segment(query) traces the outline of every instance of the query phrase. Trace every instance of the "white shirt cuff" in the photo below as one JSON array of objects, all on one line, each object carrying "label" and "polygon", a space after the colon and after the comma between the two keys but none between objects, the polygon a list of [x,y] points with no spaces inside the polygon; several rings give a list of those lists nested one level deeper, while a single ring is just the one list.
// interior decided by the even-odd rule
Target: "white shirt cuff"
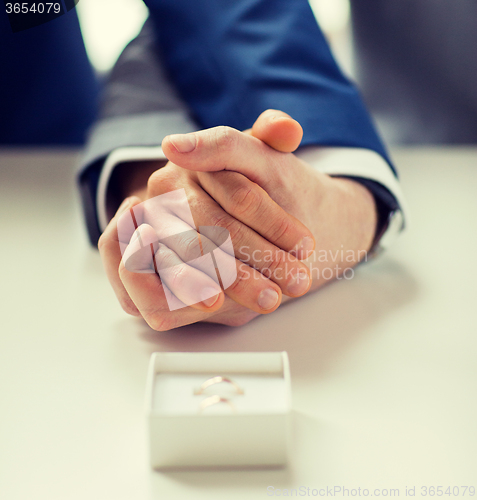
[{"label": "white shirt cuff", "polygon": [[164,154],[161,146],[155,146],[153,147],[126,147],[117,149],[110,153],[107,158],[102,169],[99,181],[96,200],[98,219],[101,232],[104,231],[109,222],[106,205],[106,199],[108,187],[114,169],[120,164],[126,162],[131,162],[151,160],[167,160]]}]

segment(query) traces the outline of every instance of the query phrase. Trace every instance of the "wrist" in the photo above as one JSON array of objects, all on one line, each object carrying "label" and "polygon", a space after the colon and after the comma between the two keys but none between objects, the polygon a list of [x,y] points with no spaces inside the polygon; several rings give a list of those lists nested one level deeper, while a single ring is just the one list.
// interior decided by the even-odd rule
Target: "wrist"
[{"label": "wrist", "polygon": [[370,191],[358,182],[347,178],[331,177],[326,174],[321,174],[317,192],[315,189],[312,216],[309,227],[313,232],[316,243],[316,248],[312,256],[305,261],[310,267],[313,282],[311,290],[319,288],[327,282],[340,276],[348,269],[353,267],[363,260],[367,260],[367,255],[373,244],[377,225],[377,212],[374,197]]},{"label": "wrist", "polygon": [[167,161],[150,161],[125,162],[118,165],[115,169],[111,177],[109,184],[106,202],[107,208],[109,214],[114,214],[119,206],[126,197],[135,196],[144,201],[147,197],[147,183],[150,176],[156,171],[164,166]]},{"label": "wrist", "polygon": [[338,189],[341,193],[340,197],[342,201],[344,209],[343,213],[351,239],[349,244],[356,249],[368,251],[372,248],[376,235],[378,227],[378,212],[375,198],[371,192],[359,182],[349,178],[334,177],[333,180]]}]

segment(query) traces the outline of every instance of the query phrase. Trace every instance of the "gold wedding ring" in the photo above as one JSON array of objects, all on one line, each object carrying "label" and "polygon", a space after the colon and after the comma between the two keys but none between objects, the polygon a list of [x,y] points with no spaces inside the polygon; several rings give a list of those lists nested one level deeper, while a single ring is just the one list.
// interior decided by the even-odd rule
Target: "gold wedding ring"
[{"label": "gold wedding ring", "polygon": [[199,413],[203,411],[208,407],[221,403],[226,403],[234,412],[236,411],[235,407],[231,401],[218,395],[214,395],[208,397],[201,402],[199,408]]},{"label": "gold wedding ring", "polygon": [[199,395],[203,394],[206,389],[211,386],[217,384],[224,382],[229,384],[235,388],[237,395],[243,395],[244,391],[239,385],[228,377],[218,376],[214,376],[203,382],[199,388],[194,391],[194,395]]}]

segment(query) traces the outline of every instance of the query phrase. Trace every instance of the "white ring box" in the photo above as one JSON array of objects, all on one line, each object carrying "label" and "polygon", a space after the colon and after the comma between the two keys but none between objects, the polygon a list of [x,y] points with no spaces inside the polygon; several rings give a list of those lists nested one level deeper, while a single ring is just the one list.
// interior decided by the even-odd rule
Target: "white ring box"
[{"label": "white ring box", "polygon": [[[151,358],[148,375],[146,399],[146,410],[148,422],[151,466],[156,469],[190,467],[224,467],[282,466],[286,464],[290,440],[291,388],[288,356],[286,352],[214,353],[154,353]],[[206,380],[218,376],[227,377],[243,389],[244,393],[240,395],[234,385],[223,381],[209,386],[200,393],[200,387]],[[209,405],[203,401],[216,395],[220,397],[207,400],[219,402]]]}]

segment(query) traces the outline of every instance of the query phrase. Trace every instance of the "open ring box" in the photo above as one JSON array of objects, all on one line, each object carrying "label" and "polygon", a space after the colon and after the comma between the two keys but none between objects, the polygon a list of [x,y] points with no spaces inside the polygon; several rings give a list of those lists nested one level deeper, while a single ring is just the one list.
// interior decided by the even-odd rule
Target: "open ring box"
[{"label": "open ring box", "polygon": [[[148,375],[146,402],[146,408],[149,430],[150,459],[152,468],[282,466],[286,464],[290,439],[291,391],[288,356],[286,352],[224,353],[154,353],[151,358]],[[214,383],[206,385],[211,378]],[[220,381],[220,377],[228,379]]]}]

